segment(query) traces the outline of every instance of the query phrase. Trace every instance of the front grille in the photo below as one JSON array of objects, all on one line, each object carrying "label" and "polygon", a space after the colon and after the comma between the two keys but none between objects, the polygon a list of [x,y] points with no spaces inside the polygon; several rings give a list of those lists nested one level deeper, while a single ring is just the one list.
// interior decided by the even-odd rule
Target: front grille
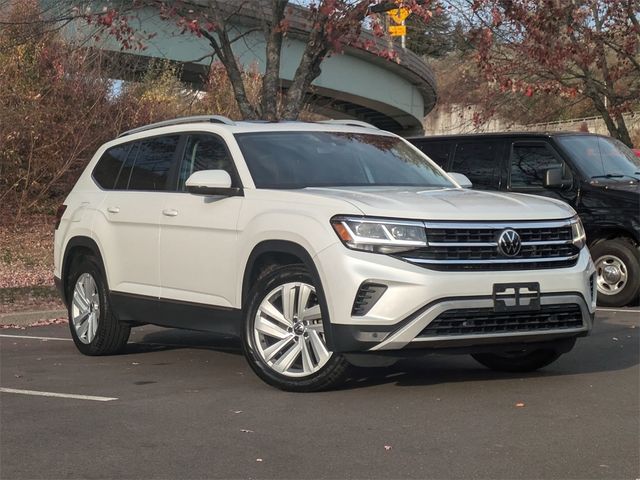
[{"label": "front grille", "polygon": [[[427,222],[429,242],[440,243],[453,243],[457,242],[461,243],[478,242],[495,242],[498,235],[507,225],[491,228],[492,225],[483,226],[481,225],[477,228],[458,228],[453,223],[449,226],[437,228],[430,228]],[[511,223],[512,227],[517,230],[520,235],[523,242],[544,241],[572,241],[572,232],[570,226],[530,228],[518,228],[516,223]]]},{"label": "front grille", "polygon": [[418,336],[423,337],[434,337],[464,335],[479,335],[520,332],[552,331],[579,328],[583,326],[581,308],[576,304],[563,304],[561,305],[543,305],[540,310],[521,312],[495,312],[492,308],[460,309],[449,310],[442,313],[425,328]]},{"label": "front grille", "polygon": [[[428,246],[408,252],[404,252],[400,258],[427,268],[439,270],[517,270],[528,269],[561,268],[575,265],[580,251],[572,242],[572,230],[569,221],[548,222],[472,223],[468,224],[452,223],[425,223]],[[499,236],[507,229],[514,229],[521,239],[521,248],[516,256],[508,256],[502,253],[498,247]]]}]

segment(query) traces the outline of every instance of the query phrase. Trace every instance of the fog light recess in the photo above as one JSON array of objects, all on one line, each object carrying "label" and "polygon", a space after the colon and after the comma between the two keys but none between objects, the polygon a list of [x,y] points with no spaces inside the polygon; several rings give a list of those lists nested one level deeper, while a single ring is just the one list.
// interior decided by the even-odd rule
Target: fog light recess
[{"label": "fog light recess", "polygon": [[382,296],[386,290],[388,286],[374,283],[364,282],[359,288],[355,298],[351,314],[353,316],[362,316],[366,315]]}]

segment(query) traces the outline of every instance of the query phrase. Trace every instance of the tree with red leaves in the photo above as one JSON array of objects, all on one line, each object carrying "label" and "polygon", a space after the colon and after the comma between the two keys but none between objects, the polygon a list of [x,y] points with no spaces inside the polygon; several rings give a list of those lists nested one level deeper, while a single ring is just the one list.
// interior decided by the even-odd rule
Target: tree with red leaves
[{"label": "tree with red leaves", "polygon": [[477,61],[486,79],[502,91],[513,91],[531,97],[539,93],[554,94],[570,98],[582,96],[588,99],[603,118],[611,135],[631,146],[631,139],[622,114],[640,106],[640,0],[468,0],[481,24],[474,32],[478,47]]},{"label": "tree with red leaves", "polygon": [[[302,110],[313,81],[321,74],[321,63],[330,55],[340,53],[349,45],[364,48],[391,59],[397,58],[393,49],[375,49],[375,42],[361,38],[365,21],[372,17],[371,7],[381,5],[391,9],[397,6],[394,2],[375,0],[317,0],[294,2],[286,0],[176,0],[170,1],[148,0],[134,0],[121,10],[111,10],[85,15],[85,19],[119,40],[124,49],[143,48],[143,35],[136,36],[129,21],[137,9],[153,7],[162,18],[179,26],[184,34],[191,34],[207,43],[211,50],[210,58],[222,63],[229,77],[240,112],[245,119],[297,119]],[[250,102],[241,78],[244,67],[234,53],[233,44],[247,35],[262,31],[266,58],[260,104]],[[293,78],[285,92],[282,92],[280,73],[282,45],[286,35],[304,41],[305,47]],[[405,0],[402,4],[418,15],[430,17],[429,7],[435,0]],[[374,34],[380,36],[385,34],[374,17],[370,22]],[[249,19],[249,27],[241,32],[237,28],[238,23],[246,25]],[[280,109],[278,100],[283,95]]]}]

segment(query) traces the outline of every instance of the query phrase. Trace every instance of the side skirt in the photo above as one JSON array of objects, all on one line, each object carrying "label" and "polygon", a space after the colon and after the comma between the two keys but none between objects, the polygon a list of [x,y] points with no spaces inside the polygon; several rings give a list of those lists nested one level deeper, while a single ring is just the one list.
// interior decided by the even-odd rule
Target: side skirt
[{"label": "side skirt", "polygon": [[165,327],[204,331],[227,335],[240,336],[241,332],[242,313],[240,309],[228,308],[196,303],[186,302],[111,291],[110,298],[113,310],[122,322],[147,323]]}]

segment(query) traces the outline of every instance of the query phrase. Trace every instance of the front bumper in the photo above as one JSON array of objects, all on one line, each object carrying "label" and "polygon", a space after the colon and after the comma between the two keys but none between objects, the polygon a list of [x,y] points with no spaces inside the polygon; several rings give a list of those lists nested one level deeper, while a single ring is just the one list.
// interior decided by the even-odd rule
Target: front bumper
[{"label": "front bumper", "polygon": [[[388,256],[348,250],[339,243],[318,253],[316,260],[331,320],[328,338],[330,348],[337,352],[381,352],[414,349],[472,348],[478,346],[547,342],[587,335],[592,328],[596,303],[592,281],[594,267],[587,248],[583,249],[576,264],[571,268],[536,270],[451,272],[430,270]],[[535,282],[540,284],[540,308],[553,305],[579,307],[582,323],[570,328],[547,329],[429,337],[420,333],[443,312],[462,309],[493,309],[493,285],[499,283]],[[385,285],[387,289],[374,306],[363,316],[352,316],[352,308],[357,291],[364,282]]]}]

